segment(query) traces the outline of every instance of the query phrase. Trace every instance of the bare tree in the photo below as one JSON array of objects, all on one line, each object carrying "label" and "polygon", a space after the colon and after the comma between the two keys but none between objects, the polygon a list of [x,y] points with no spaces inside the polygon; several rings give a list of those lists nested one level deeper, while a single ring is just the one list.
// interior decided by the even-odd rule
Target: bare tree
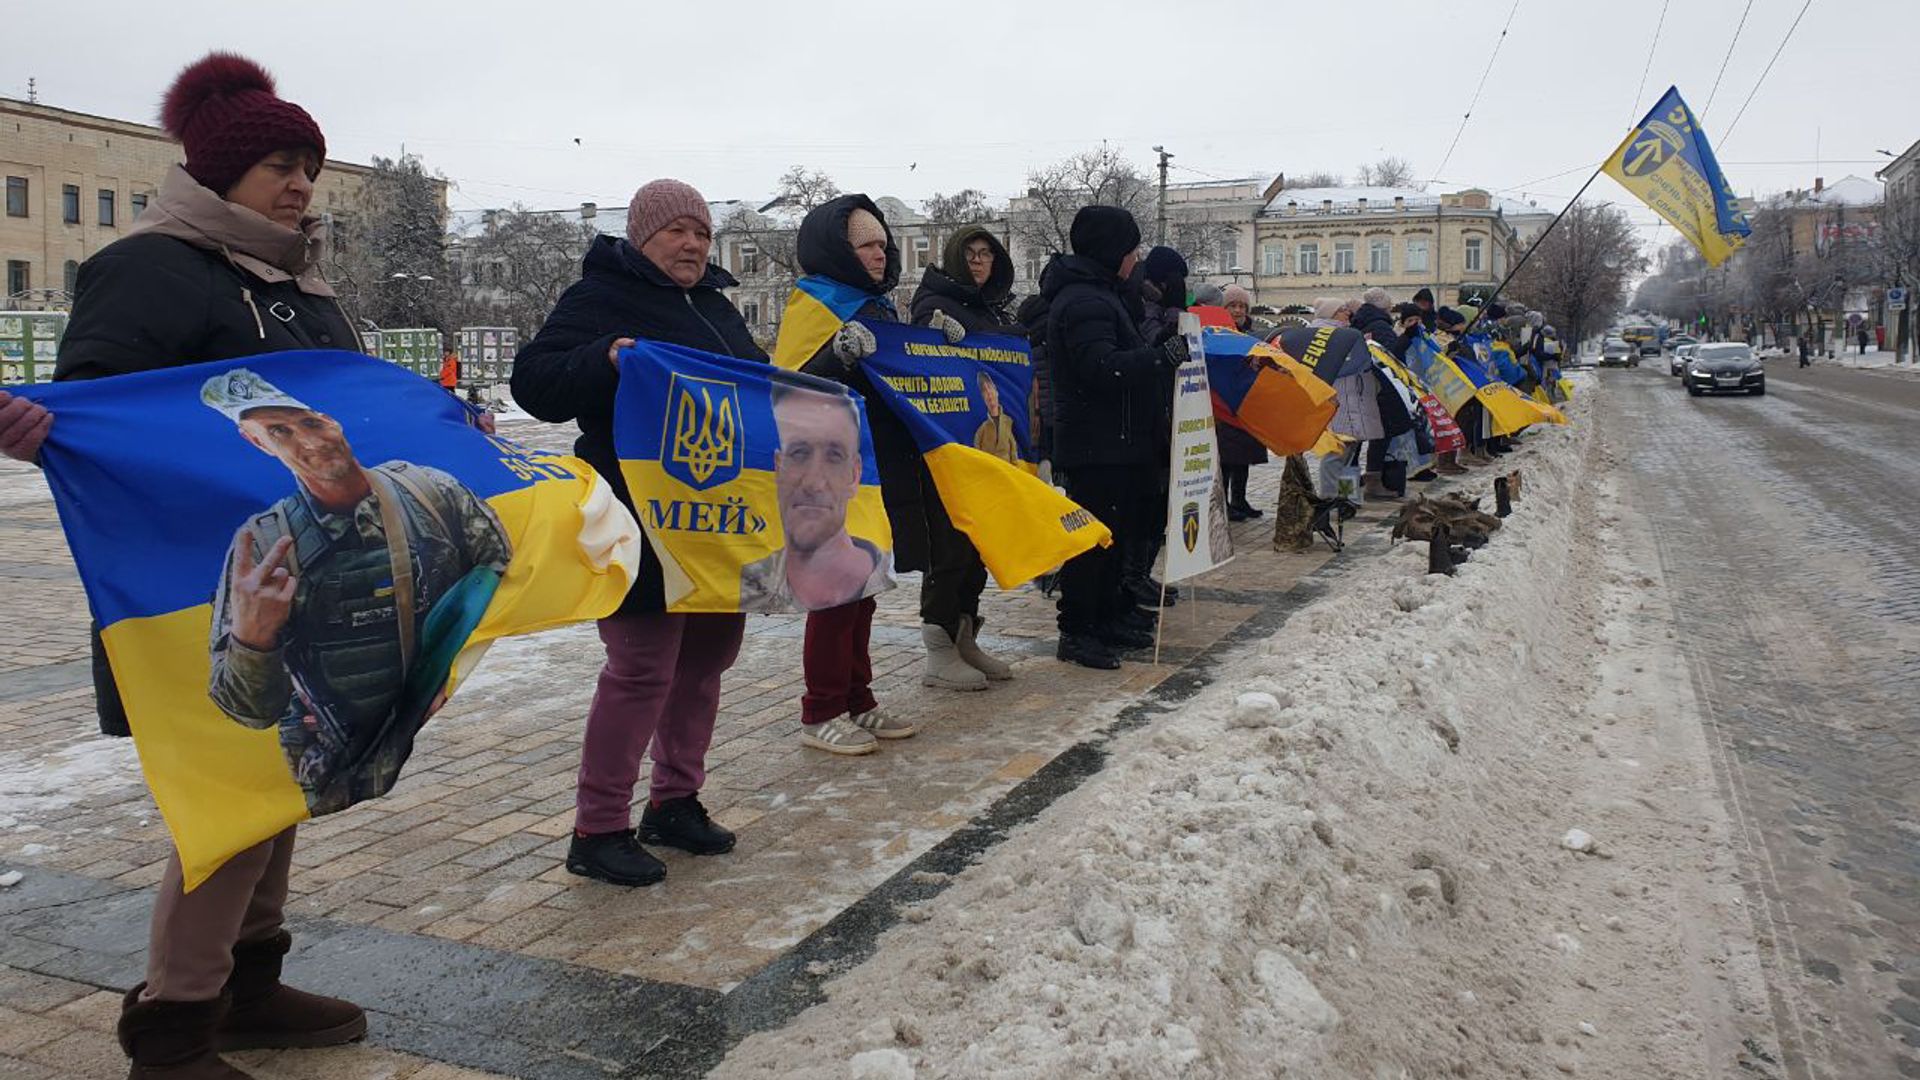
[{"label": "bare tree", "polygon": [[350,213],[335,219],[327,274],[349,310],[381,327],[436,327],[445,332],[452,329],[450,315],[457,291],[447,270],[445,178],[428,171],[418,156],[404,155],[397,159],[374,157],[371,170]]},{"label": "bare tree", "polygon": [[487,321],[515,327],[528,341],[555,306],[561,293],[579,277],[581,259],[598,234],[593,225],[563,212],[540,212],[518,206],[490,213],[484,233],[460,243],[457,270],[465,299],[461,323]]},{"label": "bare tree", "polygon": [[1236,256],[1240,232],[1239,227],[1232,222],[1208,218],[1176,220],[1171,223],[1171,245],[1182,253],[1193,273],[1224,272],[1232,268]]},{"label": "bare tree", "polygon": [[1413,166],[1408,160],[1397,156],[1388,156],[1372,164],[1364,164],[1356,167],[1356,176],[1359,183],[1366,186],[1403,187],[1413,185],[1415,177]]},{"label": "bare tree", "polygon": [[1296,175],[1289,175],[1284,178],[1283,190],[1295,190],[1313,188],[1338,187],[1344,183],[1344,179],[1340,174],[1324,171],[1302,172]]},{"label": "bare tree", "polygon": [[801,216],[839,196],[843,193],[829,175],[819,170],[809,171],[796,163],[779,180],[778,193],[769,205],[787,207]]},{"label": "bare tree", "polygon": [[924,204],[924,212],[931,223],[938,225],[955,225],[976,223],[988,220],[993,216],[984,191],[967,187],[950,195],[936,193],[928,197]]},{"label": "bare tree", "polygon": [[1128,210],[1142,226],[1143,235],[1151,229],[1156,206],[1156,188],[1118,150],[1105,144],[1029,173],[1025,209],[1013,216],[1013,234],[1022,247],[1053,252],[1070,251],[1070,225],[1080,208],[1090,205],[1112,205]]},{"label": "bare tree", "polygon": [[1621,208],[1606,204],[1576,203],[1565,212],[1558,226],[1542,239],[1511,285],[1512,294],[1546,313],[1546,317],[1577,343],[1588,327],[1598,326],[1625,305],[1628,281],[1647,266],[1630,219]]}]

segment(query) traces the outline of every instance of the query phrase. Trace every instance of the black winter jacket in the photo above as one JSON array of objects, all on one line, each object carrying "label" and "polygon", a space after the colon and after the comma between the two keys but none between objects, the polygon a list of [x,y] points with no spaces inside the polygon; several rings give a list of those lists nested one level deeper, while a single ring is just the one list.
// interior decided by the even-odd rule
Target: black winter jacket
[{"label": "black winter jacket", "polygon": [[1350,327],[1368,335],[1371,340],[1385,348],[1391,349],[1399,335],[1392,317],[1385,311],[1373,304],[1361,304],[1355,311],[1349,321]]},{"label": "black winter jacket", "polygon": [[1174,366],[1163,350],[1147,344],[1121,293],[1123,283],[1106,267],[1079,255],[1058,256],[1043,279],[1042,291],[1048,300],[1047,350],[1051,367],[1055,425],[1054,460],[1058,467],[1163,465],[1164,455],[1156,459],[1156,448],[1164,444],[1165,433],[1155,432],[1146,416],[1159,410],[1136,406],[1135,399],[1155,403],[1170,391]]},{"label": "black winter jacket", "polygon": [[[617,372],[607,354],[617,337],[646,339],[762,362],[768,357],[751,336],[746,323],[721,290],[738,283],[717,265],[692,289],[683,289],[625,240],[602,236],[595,240],[583,260],[582,278],[565,291],[535,337],[517,353],[511,383],[514,400],[533,416],[550,423],[576,422],[581,432],[574,453],[595,467],[630,510],[634,504],[619,468],[612,432]],[[630,613],[665,610],[660,564],[648,545],[638,577],[621,610]]]},{"label": "black winter jacket", "polygon": [[[910,305],[910,321],[916,325],[927,325],[935,311],[940,311],[960,322],[970,332],[1008,332],[1017,326],[1009,304],[1014,276],[1014,267],[1010,256],[997,237],[982,226],[969,226],[956,231],[946,244],[942,265],[926,269]],[[985,240],[993,249],[994,263],[985,286],[974,285],[965,258],[965,246],[976,238]]]},{"label": "black winter jacket", "polygon": [[55,380],[86,379],[288,350],[329,349],[360,351],[361,343],[339,304],[332,298],[303,293],[292,280],[267,283],[217,253],[175,238],[151,232],[128,236],[100,250],[80,266],[71,317],[62,342],[55,371]]}]

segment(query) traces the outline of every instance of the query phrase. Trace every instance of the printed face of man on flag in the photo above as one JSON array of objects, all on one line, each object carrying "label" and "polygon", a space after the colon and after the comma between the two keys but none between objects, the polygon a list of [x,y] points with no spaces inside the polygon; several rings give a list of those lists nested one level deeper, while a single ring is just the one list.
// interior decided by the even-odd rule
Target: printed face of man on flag
[{"label": "printed face of man on flag", "polygon": [[755,596],[784,597],[803,610],[820,610],[853,602],[884,588],[889,560],[876,544],[850,536],[847,512],[860,487],[862,470],[860,418],[851,397],[774,383],[771,406],[780,445],[774,455],[775,490],[785,547],[743,569],[743,607]]}]

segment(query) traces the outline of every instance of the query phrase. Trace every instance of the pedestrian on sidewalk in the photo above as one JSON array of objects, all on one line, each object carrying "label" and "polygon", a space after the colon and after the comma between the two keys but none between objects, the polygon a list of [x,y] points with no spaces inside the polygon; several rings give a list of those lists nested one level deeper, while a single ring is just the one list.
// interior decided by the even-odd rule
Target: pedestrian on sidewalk
[{"label": "pedestrian on sidewalk", "polygon": [[[1171,378],[1158,386],[1158,393],[1140,393],[1129,398],[1139,428],[1148,434],[1153,451],[1155,484],[1135,486],[1139,503],[1132,516],[1136,526],[1131,535],[1114,537],[1122,550],[1122,588],[1147,615],[1178,602],[1179,589],[1164,586],[1150,574],[1165,540],[1171,450],[1174,386]],[[1129,301],[1139,304],[1140,333],[1149,346],[1162,346],[1180,336],[1179,319],[1187,307],[1189,266],[1179,251],[1167,246],[1154,246],[1139,261],[1129,281]]]},{"label": "pedestrian on sidewalk", "polygon": [[1869,333],[1863,324],[1858,330],[1856,336],[1858,347],[1858,353],[1863,356],[1866,351],[1869,340]]},{"label": "pedestrian on sidewalk", "polygon": [[[1165,460],[1150,429],[1152,410],[1135,406],[1136,399],[1156,400],[1169,391],[1177,368],[1188,358],[1184,338],[1176,334],[1159,347],[1151,344],[1141,335],[1139,312],[1130,308],[1122,292],[1137,263],[1140,231],[1132,215],[1122,208],[1096,205],[1080,209],[1069,231],[1072,253],[1057,258],[1042,279],[1049,312],[1046,338],[1054,367],[1055,465],[1064,476],[1068,495],[1121,538],[1139,530],[1141,475]],[[1060,574],[1058,659],[1108,671],[1121,665],[1114,648],[1140,648],[1152,645],[1152,620],[1122,590],[1121,554],[1112,547],[1095,547],[1067,561]]]},{"label": "pedestrian on sidewalk", "polygon": [[[151,208],[126,233],[83,263],[54,379],[91,379],[277,351],[358,347],[351,323],[319,271],[325,226],[306,212],[325,157],[325,137],[307,112],[278,96],[267,71],[242,57],[215,53],[183,70],[162,100],[162,125],[183,144],[186,162],[171,168]],[[235,855],[190,893],[186,892],[177,851],[168,858],[153,909],[145,979],[125,995],[117,1031],[133,1079],[242,1080],[249,1075],[221,1060],[216,1050],[329,1046],[363,1038],[367,1021],[359,1006],[285,987],[279,976],[292,939],[282,924],[295,828]],[[45,409],[0,393],[0,453],[33,462],[54,419]],[[125,718],[106,663],[95,658],[96,689],[103,728],[125,734]],[[271,308],[285,317],[261,318]]]},{"label": "pedestrian on sidewalk", "polygon": [[[920,604],[923,643],[928,653],[923,685],[962,691],[984,690],[989,680],[1011,679],[1011,666],[981,649],[977,637],[982,622],[978,605],[987,581],[987,569],[969,538],[952,524],[922,457],[916,454],[900,468],[919,489],[928,546]],[[985,226],[971,225],[958,228],[945,244],[940,265],[927,268],[910,306],[913,324],[938,328],[956,345],[970,333],[1003,333],[1018,330],[1008,303],[1015,274],[1012,260],[1001,241]]]},{"label": "pedestrian on sidewalk", "polygon": [[445,348],[443,352],[438,378],[439,385],[449,393],[458,396],[460,364],[457,352],[451,348]]},{"label": "pedestrian on sidewalk", "polygon": [[[851,290],[863,298],[851,319],[800,368],[803,372],[844,383],[869,402],[868,420],[887,513],[893,530],[895,567],[901,570],[926,570],[930,551],[926,505],[922,496],[923,459],[904,424],[883,405],[860,361],[874,354],[878,342],[862,322],[900,322],[890,294],[900,278],[900,252],[878,206],[864,194],[849,194],[827,202],[805,215],[798,232],[795,250],[803,273],[831,289]],[[917,726],[880,708],[871,690],[870,636],[876,601],[869,597],[852,603],[807,613],[803,651],[805,689],[801,704],[801,745],[835,754],[860,755],[877,750],[877,739],[902,739],[916,734]]]},{"label": "pedestrian on sidewalk", "polygon": [[[1250,504],[1246,495],[1251,466],[1265,464],[1269,459],[1266,447],[1253,435],[1231,424],[1216,425],[1217,441],[1227,497],[1227,512],[1230,521],[1244,521],[1264,517],[1263,512]],[[1252,333],[1251,296],[1244,287],[1231,283],[1223,291],[1223,306],[1234,320],[1235,328],[1243,333]]]},{"label": "pedestrian on sidewalk", "polygon": [[[666,612],[661,563],[647,544],[638,576],[620,608],[597,625],[607,656],[588,712],[576,793],[576,821],[565,864],[571,873],[623,886],[647,886],[664,878],[667,869],[640,841],[707,856],[732,851],[736,836],[713,820],[699,800],[724,674],[738,657],[746,617],[740,613],[678,614]],[[763,362],[768,358],[723,290],[738,284],[730,274],[709,262],[712,238],[709,205],[693,186],[662,178],[640,188],[629,203],[625,237],[596,236],[583,259],[581,278],[564,292],[538,332],[516,356],[510,384],[516,402],[538,420],[579,425],[574,453],[594,467],[629,510],[634,506],[615,452],[613,428],[620,350],[643,338]],[[637,836],[630,809],[642,757],[650,749],[654,764]]]}]

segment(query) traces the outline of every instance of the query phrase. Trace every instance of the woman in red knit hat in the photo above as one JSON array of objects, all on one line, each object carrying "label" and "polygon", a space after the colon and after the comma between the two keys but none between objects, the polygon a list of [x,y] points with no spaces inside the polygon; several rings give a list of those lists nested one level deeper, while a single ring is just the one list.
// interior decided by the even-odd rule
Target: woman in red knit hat
[{"label": "woman in red knit hat", "polygon": [[[191,363],[296,349],[358,349],[351,323],[319,271],[323,227],[305,213],[326,154],[323,134],[305,110],[278,97],[268,73],[244,57],[215,53],[183,70],[162,101],[162,124],[184,146],[186,162],[171,169],[154,202],[125,236],[83,263],[55,379],[104,377]],[[191,893],[184,892],[178,855],[170,859],[153,910],[146,980],[125,995],[118,1039],[132,1060],[131,1079],[232,1080],[248,1076],[220,1059],[218,1050],[328,1046],[363,1038],[367,1020],[359,1006],[285,987],[278,978],[291,939],[281,923],[295,832],[290,829],[235,856]],[[44,409],[0,392],[0,453],[32,462],[54,418]],[[96,663],[96,686],[103,727],[125,735],[125,719],[105,665]]]}]

